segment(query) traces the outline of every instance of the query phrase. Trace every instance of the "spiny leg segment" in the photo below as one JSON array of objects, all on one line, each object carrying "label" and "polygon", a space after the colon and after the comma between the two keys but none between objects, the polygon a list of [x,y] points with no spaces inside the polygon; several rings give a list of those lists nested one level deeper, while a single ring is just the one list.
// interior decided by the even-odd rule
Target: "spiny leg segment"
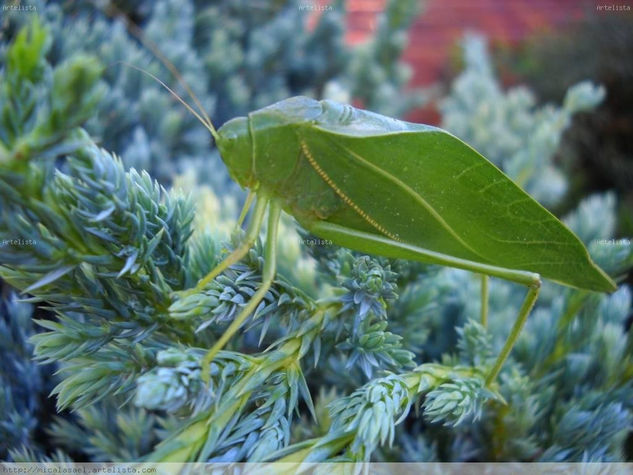
[{"label": "spiny leg segment", "polygon": [[244,322],[252,313],[263,299],[268,291],[273,281],[276,270],[276,251],[278,236],[278,227],[281,214],[281,207],[278,201],[271,200],[269,208],[268,225],[264,255],[264,263],[262,275],[262,282],[259,288],[251,298],[247,305],[243,308],[220,338],[207,353],[202,361],[201,370],[201,374],[203,381],[208,382],[210,375],[209,367],[213,359],[229,340],[239,329]]}]

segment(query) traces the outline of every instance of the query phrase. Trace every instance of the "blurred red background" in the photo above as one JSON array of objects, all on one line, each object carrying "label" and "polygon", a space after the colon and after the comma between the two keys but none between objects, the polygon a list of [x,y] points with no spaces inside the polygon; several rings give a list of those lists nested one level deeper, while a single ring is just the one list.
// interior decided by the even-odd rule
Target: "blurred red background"
[{"label": "blurred red background", "polygon": [[[425,87],[448,79],[451,75],[451,58],[458,57],[456,47],[464,32],[469,31],[484,33],[493,45],[509,47],[515,46],[522,40],[532,35],[567,27],[571,24],[596,11],[596,1],[582,0],[421,0],[420,13],[410,30],[409,43],[403,58],[412,68],[410,87]],[[362,43],[375,29],[378,15],[385,5],[387,0],[348,0],[346,7],[348,12],[346,40],[351,44]],[[435,107],[431,105],[413,112],[407,118],[412,121],[438,124],[439,116]]]}]

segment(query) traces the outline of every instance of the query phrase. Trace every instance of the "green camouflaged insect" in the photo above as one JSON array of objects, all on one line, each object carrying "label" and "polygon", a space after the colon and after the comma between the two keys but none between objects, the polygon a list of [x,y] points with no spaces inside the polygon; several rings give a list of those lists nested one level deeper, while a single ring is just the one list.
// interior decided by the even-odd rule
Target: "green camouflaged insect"
[{"label": "green camouflaged insect", "polygon": [[275,273],[278,224],[282,210],[294,217],[300,225],[317,236],[349,249],[392,258],[400,258],[464,269],[482,274],[482,318],[485,324],[487,309],[487,276],[494,276],[528,286],[528,292],[511,332],[487,379],[487,385],[495,380],[537,298],[542,277],[567,286],[596,291],[614,291],[615,283],[592,261],[582,242],[563,224],[479,153],[446,131],[435,127],[405,122],[331,101],[318,101],[305,97],[294,97],[229,121],[216,131],[207,116],[203,118],[187,106],[210,130],[232,178],[251,192],[242,212],[241,221],[256,198],[256,202],[245,240],[189,292],[199,291],[224,270],[244,257],[257,238],[268,209],[268,224],[261,286],[204,358],[202,375],[208,375],[208,366],[217,353],[236,332],[261,301],[272,283]]}]

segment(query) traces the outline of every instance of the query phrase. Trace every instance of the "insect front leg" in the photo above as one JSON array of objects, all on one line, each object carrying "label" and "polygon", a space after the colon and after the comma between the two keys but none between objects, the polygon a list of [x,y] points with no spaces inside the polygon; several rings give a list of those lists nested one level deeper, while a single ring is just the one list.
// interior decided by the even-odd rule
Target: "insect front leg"
[{"label": "insect front leg", "polygon": [[230,339],[239,329],[250,314],[251,315],[265,296],[269,289],[273,281],[276,271],[276,252],[278,236],[278,229],[281,213],[281,205],[276,200],[271,200],[269,210],[268,225],[264,255],[264,263],[262,275],[262,284],[247,304],[236,317],[220,338],[207,353],[203,359],[201,366],[202,377],[203,381],[208,382],[210,375],[209,367],[212,360]]},{"label": "insect front leg", "polygon": [[238,218],[236,225],[236,229],[241,228],[242,225],[256,195],[255,191],[249,190],[249,192],[241,212]]},{"label": "insect front leg", "polygon": [[[246,232],[245,240],[222,261],[203,278],[198,282],[195,288],[189,292],[194,293],[200,291],[222,272],[242,259],[254,245],[261,229],[266,208],[269,202],[266,198],[261,198],[257,200],[252,219]],[[247,211],[246,207],[250,204],[248,198],[240,218],[242,220]]]}]

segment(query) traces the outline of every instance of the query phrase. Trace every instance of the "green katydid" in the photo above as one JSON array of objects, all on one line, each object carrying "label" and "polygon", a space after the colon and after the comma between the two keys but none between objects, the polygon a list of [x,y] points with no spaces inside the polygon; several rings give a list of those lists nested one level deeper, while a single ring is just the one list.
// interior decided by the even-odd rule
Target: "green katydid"
[{"label": "green katydid", "polygon": [[163,82],[148,72],[205,125],[212,135],[231,177],[250,192],[238,221],[239,226],[257,198],[243,242],[187,293],[200,291],[222,272],[245,256],[257,240],[267,211],[268,221],[261,286],[205,356],[202,363],[202,378],[208,379],[210,362],[254,311],[272,284],[275,274],[278,225],[282,210],[293,216],[301,226],[317,236],[349,249],[391,258],[400,258],[464,269],[482,275],[482,323],[486,322],[488,275],[525,285],[528,291],[511,331],[486,380],[488,386],[495,380],[514,344],[538,296],[542,277],[569,287],[604,292],[615,291],[616,285],[591,259],[582,242],[562,223],[483,156],[456,137],[439,128],[402,121],[328,100],[320,101],[305,97],[294,97],[231,120],[216,130],[196,98],[175,69],[153,45],[149,45],[187,90],[200,111],[200,115]]},{"label": "green katydid", "polygon": [[[405,122],[331,101],[318,101],[305,97],[294,97],[227,122],[217,131],[206,121],[232,178],[258,197],[244,242],[199,282],[194,291],[200,290],[224,270],[244,257],[257,238],[268,208],[268,224],[262,285],[203,359],[203,375],[215,355],[237,331],[261,301],[274,279],[278,221],[282,210],[292,215],[300,225],[317,236],[351,249],[386,257],[407,259],[459,268],[482,274],[484,295],[488,276],[498,277],[527,286],[529,290],[510,335],[487,378],[488,385],[495,380],[538,296],[541,276],[567,286],[596,291],[613,291],[616,285],[590,258],[585,247],[573,233],[490,162],[456,137],[439,128]],[[251,205],[250,198],[242,211],[242,217]]]}]

